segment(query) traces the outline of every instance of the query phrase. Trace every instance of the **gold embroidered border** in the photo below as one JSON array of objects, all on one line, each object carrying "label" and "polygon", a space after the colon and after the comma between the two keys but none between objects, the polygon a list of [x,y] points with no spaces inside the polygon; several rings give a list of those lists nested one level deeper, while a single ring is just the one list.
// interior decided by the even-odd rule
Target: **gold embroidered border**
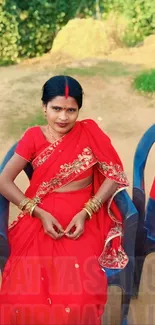
[{"label": "gold embroidered border", "polygon": [[112,202],[117,194],[122,191],[127,189],[127,187],[120,187],[122,188],[118,188],[108,201],[108,213],[112,220],[118,224],[120,224],[123,222],[119,222],[115,217],[110,208]]},{"label": "gold embroidered border", "polygon": [[24,213],[20,213],[16,218],[17,219],[13,220],[13,222],[9,225],[8,229],[10,230],[11,229],[15,226],[16,226],[16,224],[26,215]]},{"label": "gold embroidered border", "polygon": [[113,164],[111,161],[109,165],[105,162],[98,162],[99,169],[102,173],[103,171],[104,176],[110,178],[114,179],[115,181],[123,185],[129,185],[126,175],[119,164]]},{"label": "gold embroidered border", "polygon": [[82,153],[78,155],[77,160],[76,158],[73,162],[65,163],[66,164],[60,166],[60,170],[58,174],[51,180],[47,182],[43,182],[38,189],[35,197],[38,201],[41,197],[46,195],[50,191],[62,186],[68,182],[72,181],[76,176],[81,174],[82,172],[86,170],[92,165],[97,162],[96,161],[96,160],[91,149],[88,147],[83,149]]},{"label": "gold embroidered border", "polygon": [[35,169],[40,166],[50,157],[51,153],[55,150],[62,140],[62,138],[60,138],[60,139],[51,144],[40,153],[32,162],[33,169]]},{"label": "gold embroidered border", "polygon": [[[124,250],[122,246],[121,247],[122,228],[117,225],[115,226],[117,227],[112,228],[109,232],[106,239],[104,248],[102,253],[99,257],[98,259],[99,263],[102,268],[118,269],[122,269],[125,268],[128,263],[129,259]],[[112,248],[111,242],[115,237],[120,237],[120,244],[117,250],[114,248]]]},{"label": "gold embroidered border", "polygon": [[108,245],[111,240],[117,237],[122,237],[123,233],[122,235],[122,225],[116,224],[117,225],[113,228],[111,228],[110,232],[109,232],[105,241],[105,247]]}]

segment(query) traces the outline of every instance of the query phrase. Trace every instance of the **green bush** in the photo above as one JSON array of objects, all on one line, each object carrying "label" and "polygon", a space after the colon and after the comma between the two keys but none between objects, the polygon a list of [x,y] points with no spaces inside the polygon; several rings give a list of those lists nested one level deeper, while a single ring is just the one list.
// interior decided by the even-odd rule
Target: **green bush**
[{"label": "green bush", "polygon": [[132,24],[129,24],[128,28],[126,30],[122,39],[122,43],[126,46],[129,47],[133,47],[137,45],[137,44],[142,42],[144,39],[144,33],[143,35],[142,31],[135,32],[134,28],[133,28]]},{"label": "green bush", "polygon": [[56,30],[56,24],[55,17],[53,13],[55,8],[53,2],[50,1],[33,0],[29,1],[16,1],[18,9],[19,35],[20,33],[19,52],[19,57],[32,57],[39,56],[46,52],[51,48],[52,40],[54,38]]},{"label": "green bush", "polygon": [[21,57],[32,57],[39,56],[45,53],[51,49],[54,38],[57,32],[61,27],[67,23],[69,19],[73,16],[76,11],[76,7],[74,0],[70,8],[68,1],[60,0],[56,1],[46,0],[31,0],[30,2],[23,0],[16,0],[17,6],[18,6],[19,26],[20,40],[19,53]]},{"label": "green bush", "polygon": [[80,2],[76,0],[68,1],[70,0],[59,0],[55,1],[47,0],[33,0],[29,1],[21,0],[0,0],[0,37],[1,41],[0,48],[0,64],[16,62],[18,57],[30,57],[28,58],[39,56],[51,49],[54,38],[58,30],[64,26],[68,21],[76,16],[90,16],[95,14],[95,6],[93,0],[81,0]]},{"label": "green bush", "polygon": [[155,1],[153,0],[106,0],[108,1],[103,1],[104,5],[105,16],[109,11],[113,10],[118,12],[126,16],[130,21],[128,28],[125,33],[124,38],[123,40],[126,45],[131,46],[135,45],[137,43],[142,40],[147,36],[151,34],[155,33]]},{"label": "green bush", "polygon": [[149,0],[134,0],[130,1],[128,0],[124,3],[126,4],[125,11],[126,15],[131,19],[131,22],[124,38],[124,42],[128,45],[134,45],[145,38],[147,36],[154,33],[155,31],[155,1]]},{"label": "green bush", "polygon": [[125,12],[124,11],[124,0],[105,0],[107,1],[102,0],[103,5],[104,9],[104,13],[109,13],[111,11],[115,11],[121,13]]},{"label": "green bush", "polygon": [[18,54],[18,39],[19,41],[18,25],[16,11],[16,6],[13,1],[9,0],[0,0],[0,65],[5,65],[11,63],[17,62]]},{"label": "green bush", "polygon": [[155,69],[151,69],[150,71],[146,71],[140,74],[134,79],[133,84],[134,88],[142,92],[148,93],[152,93],[155,92]]},{"label": "green bush", "polygon": [[19,29],[20,38],[19,47],[19,57],[32,57],[39,56],[47,52],[51,49],[54,38],[58,30],[64,26],[69,20],[82,13],[86,16],[85,10],[88,9],[89,10],[94,5],[94,1],[92,0],[83,1],[79,2],[75,0],[71,1],[61,0],[54,1],[48,0],[33,0],[29,1],[21,0],[14,0],[17,6]]},{"label": "green bush", "polygon": [[132,46],[143,39],[146,36],[155,32],[155,15],[154,10],[155,4],[155,0],[89,0],[69,0],[58,0],[54,1],[50,0],[0,0],[0,64],[16,62],[18,57],[32,57],[39,56],[51,49],[54,38],[59,29],[63,27],[69,20],[75,17],[105,17],[111,11],[120,13],[131,20],[123,38],[123,42],[127,45]]}]

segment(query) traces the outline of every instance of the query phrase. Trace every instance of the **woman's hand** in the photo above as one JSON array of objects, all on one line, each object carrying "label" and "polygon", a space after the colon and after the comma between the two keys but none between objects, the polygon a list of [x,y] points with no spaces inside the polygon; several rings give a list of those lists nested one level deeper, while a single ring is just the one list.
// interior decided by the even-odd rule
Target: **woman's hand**
[{"label": "woman's hand", "polygon": [[86,221],[87,216],[87,212],[85,210],[81,210],[80,212],[75,215],[67,227],[64,233],[68,238],[76,239],[82,235],[84,231],[85,219]]},{"label": "woman's hand", "polygon": [[64,236],[64,230],[59,222],[48,212],[38,207],[37,206],[34,210],[34,216],[38,217],[42,222],[45,233],[47,234],[54,239],[58,239]]}]

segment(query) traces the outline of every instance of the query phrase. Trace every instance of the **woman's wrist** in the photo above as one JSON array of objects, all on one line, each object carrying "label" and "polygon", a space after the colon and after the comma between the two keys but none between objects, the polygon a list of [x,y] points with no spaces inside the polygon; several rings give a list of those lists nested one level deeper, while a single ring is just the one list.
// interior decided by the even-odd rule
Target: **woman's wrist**
[{"label": "woman's wrist", "polygon": [[82,210],[83,214],[82,213],[84,220],[85,218],[85,220],[89,218],[90,220],[90,217],[87,211],[83,208]]},{"label": "woman's wrist", "polygon": [[88,216],[90,220],[95,212],[96,213],[97,213],[101,207],[103,203],[102,199],[100,198],[98,198],[95,196],[90,199],[89,200],[87,203],[86,202],[83,209],[87,214],[87,218]]},{"label": "woman's wrist", "polygon": [[93,214],[94,213],[86,208],[83,208],[84,212],[85,210],[86,215],[86,219],[91,219]]},{"label": "woman's wrist", "polygon": [[32,216],[35,209],[37,205],[37,203],[36,199],[32,199],[27,197],[23,197],[25,198],[21,201],[20,202],[18,206],[19,209],[25,214],[30,214],[28,215]]},{"label": "woman's wrist", "polygon": [[40,207],[36,206],[33,211],[32,216],[36,217],[40,219],[43,219],[42,213],[42,209]]}]

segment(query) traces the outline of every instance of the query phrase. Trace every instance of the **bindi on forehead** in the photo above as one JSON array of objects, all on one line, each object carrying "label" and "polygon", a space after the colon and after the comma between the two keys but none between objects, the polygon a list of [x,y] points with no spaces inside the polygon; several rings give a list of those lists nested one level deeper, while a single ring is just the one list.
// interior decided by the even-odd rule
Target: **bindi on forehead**
[{"label": "bindi on forehead", "polygon": [[[53,107],[68,108],[78,108],[78,105],[75,99],[69,96],[68,97],[67,99],[65,96],[58,96],[56,97],[52,100],[49,103],[49,105]],[[67,93],[66,94],[67,96]]]}]

